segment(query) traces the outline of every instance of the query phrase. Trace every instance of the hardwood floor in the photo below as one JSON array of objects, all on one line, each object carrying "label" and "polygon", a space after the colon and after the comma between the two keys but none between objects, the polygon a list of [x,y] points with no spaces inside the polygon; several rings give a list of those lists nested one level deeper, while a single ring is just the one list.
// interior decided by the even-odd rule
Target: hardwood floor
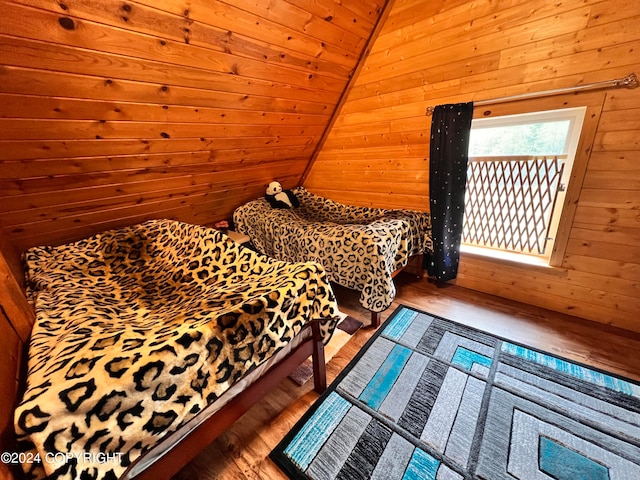
[{"label": "hardwood floor", "polygon": [[[640,334],[627,331],[483,294],[452,285],[441,287],[402,272],[396,279],[397,295],[393,305],[382,316],[383,321],[402,303],[507,338],[640,381]],[[196,479],[201,480],[286,480],[287,478],[268,457],[270,452],[318,396],[313,390],[312,380],[300,388],[287,378],[281,385],[258,403],[228,430],[174,477],[174,480]],[[366,328],[359,331],[327,364],[327,382],[331,382],[373,334],[374,329]],[[335,290],[341,310],[365,322],[369,321],[369,313],[358,304],[358,293],[336,286]]]}]

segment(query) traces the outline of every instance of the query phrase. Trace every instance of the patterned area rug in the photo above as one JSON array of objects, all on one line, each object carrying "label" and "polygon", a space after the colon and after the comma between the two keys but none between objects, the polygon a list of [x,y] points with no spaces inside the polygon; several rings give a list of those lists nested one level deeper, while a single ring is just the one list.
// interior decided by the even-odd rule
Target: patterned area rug
[{"label": "patterned area rug", "polygon": [[640,384],[493,336],[460,324],[401,306],[380,329],[330,387],[274,450],[270,456],[291,479],[424,479],[445,480],[476,479],[571,480],[640,479]]}]

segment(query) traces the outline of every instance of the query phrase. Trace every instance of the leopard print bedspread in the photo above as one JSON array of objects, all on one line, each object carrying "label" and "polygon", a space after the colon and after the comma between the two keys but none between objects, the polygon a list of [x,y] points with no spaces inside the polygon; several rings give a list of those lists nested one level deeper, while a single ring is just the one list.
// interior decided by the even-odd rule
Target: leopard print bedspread
[{"label": "leopard print bedspread", "polygon": [[79,242],[58,247],[36,247],[25,252],[28,296],[34,305],[37,317],[30,343],[26,393],[15,414],[15,426],[23,450],[40,457],[41,462],[22,465],[31,479],[47,474],[57,478],[116,479],[130,463],[225,392],[237,380],[286,345],[310,319],[322,319],[323,339],[329,341],[339,314],[331,287],[321,266],[315,263],[288,263],[271,259],[241,246],[216,230],[167,220],[153,220],[140,225],[109,231]]},{"label": "leopard print bedspread", "polygon": [[428,213],[406,210],[392,210],[345,205],[314,194],[299,186],[294,192],[301,205],[294,209],[273,209],[264,198],[251,201],[235,210],[233,218],[237,231],[250,236],[252,242],[259,251],[275,258],[292,262],[313,261],[323,265],[330,280],[338,284],[361,292],[360,303],[370,311],[379,312],[388,308],[395,297],[396,292],[392,277],[393,272],[405,266],[410,256],[424,253],[433,249],[430,217]]}]

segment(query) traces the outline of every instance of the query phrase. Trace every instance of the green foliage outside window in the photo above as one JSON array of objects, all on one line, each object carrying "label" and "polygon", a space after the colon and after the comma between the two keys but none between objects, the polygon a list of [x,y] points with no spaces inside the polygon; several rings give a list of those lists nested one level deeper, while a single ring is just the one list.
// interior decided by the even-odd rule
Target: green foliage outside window
[{"label": "green foliage outside window", "polygon": [[570,120],[556,121],[481,128],[475,128],[471,129],[469,156],[472,157],[518,155],[529,155],[533,156],[546,155],[557,155],[564,154],[567,135],[570,125]]}]

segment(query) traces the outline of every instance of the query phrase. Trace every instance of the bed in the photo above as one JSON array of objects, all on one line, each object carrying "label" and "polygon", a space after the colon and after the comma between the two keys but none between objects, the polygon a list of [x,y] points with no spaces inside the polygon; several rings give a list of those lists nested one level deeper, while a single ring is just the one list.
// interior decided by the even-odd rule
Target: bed
[{"label": "bed", "polygon": [[430,217],[428,213],[409,210],[393,210],[345,205],[312,193],[300,186],[292,191],[300,203],[299,207],[292,209],[273,209],[264,197],[249,202],[234,210],[233,221],[237,231],[250,237],[252,243],[258,251],[278,259],[292,262],[311,261],[322,263],[330,280],[338,284],[361,292],[360,304],[372,312],[372,322],[374,326],[379,325],[380,313],[391,305],[396,293],[393,278],[398,271],[405,267],[411,258],[432,250]]},{"label": "bed", "polygon": [[[30,340],[26,389],[14,417],[24,468],[30,478],[53,474],[57,478],[168,478],[269,389],[270,374],[281,379],[298,363],[314,353],[314,374],[324,376],[322,346],[331,336],[339,317],[336,302],[322,266],[314,262],[292,263],[270,259],[238,244],[214,229],[168,220],[152,220],[142,224],[108,231],[78,242],[57,247],[35,247],[25,253],[27,295],[35,310],[36,318]],[[317,391],[326,385],[324,378],[315,378]]]}]

